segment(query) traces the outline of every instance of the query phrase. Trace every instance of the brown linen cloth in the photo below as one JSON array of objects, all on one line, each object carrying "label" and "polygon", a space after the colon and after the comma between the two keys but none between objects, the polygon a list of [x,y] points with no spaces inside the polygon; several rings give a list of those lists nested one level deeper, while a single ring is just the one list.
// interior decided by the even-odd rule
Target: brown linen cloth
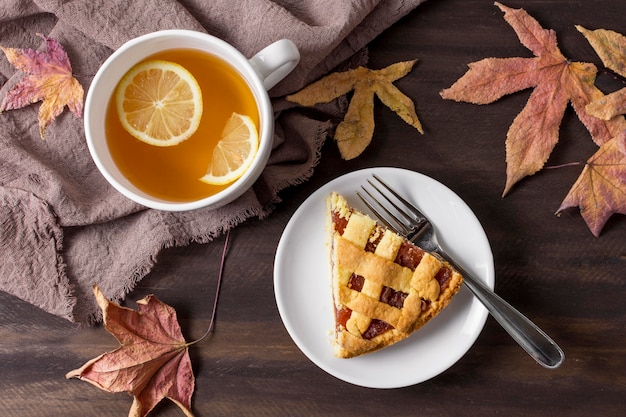
[{"label": "brown linen cloth", "polygon": [[[38,104],[0,114],[0,248],[0,288],[51,313],[76,322],[89,323],[99,319],[99,312],[90,288],[97,283],[109,298],[120,300],[150,271],[163,248],[210,241],[249,217],[265,217],[279,201],[278,191],[307,180],[318,160],[321,146],[332,124],[308,118],[294,108],[290,109],[280,97],[298,90],[354,56],[382,31],[413,9],[424,0],[322,0],[310,1],[288,0],[136,0],[0,0],[0,46],[37,49],[43,47],[39,32],[59,41],[68,53],[75,76],[86,90],[99,67],[111,53],[129,39],[156,30],[181,28],[207,32],[232,44],[249,57],[275,40],[288,37],[297,44],[303,58],[293,73],[270,92],[275,101],[277,122],[274,148],[267,167],[254,187],[234,202],[220,209],[175,213],[147,209],[128,200],[108,185],[91,160],[84,139],[83,121],[65,110],[47,130],[45,140],[40,140],[37,122]],[[0,99],[22,76],[0,53]]]}]

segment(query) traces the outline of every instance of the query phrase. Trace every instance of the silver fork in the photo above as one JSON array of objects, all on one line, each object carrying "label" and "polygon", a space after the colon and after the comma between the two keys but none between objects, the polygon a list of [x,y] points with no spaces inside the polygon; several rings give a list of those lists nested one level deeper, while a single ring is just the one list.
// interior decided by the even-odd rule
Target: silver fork
[{"label": "silver fork", "polygon": [[[366,187],[361,186],[367,197],[358,192],[356,194],[375,215],[383,223],[389,228],[406,237],[415,244],[428,251],[433,252],[445,259],[463,275],[465,284],[501,325],[524,350],[542,366],[552,369],[561,365],[564,359],[564,354],[561,348],[543,331],[517,310],[487,287],[483,282],[461,266],[447,254],[438,241],[435,229],[429,220],[418,208],[396,192],[376,175],[373,174],[378,186],[368,179],[369,184],[389,205],[382,204]],[[393,195],[394,199],[390,198],[389,194]]]}]

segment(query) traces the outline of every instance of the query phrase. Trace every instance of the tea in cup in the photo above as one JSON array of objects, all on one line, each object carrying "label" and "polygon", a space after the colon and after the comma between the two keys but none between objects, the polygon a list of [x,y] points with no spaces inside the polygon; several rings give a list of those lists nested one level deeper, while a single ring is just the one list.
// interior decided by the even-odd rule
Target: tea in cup
[{"label": "tea in cup", "polygon": [[[87,95],[85,110],[85,133],[90,153],[99,170],[111,185],[131,200],[151,208],[170,211],[191,210],[204,207],[218,207],[233,201],[251,187],[265,167],[272,147],[274,128],[273,112],[267,91],[286,76],[299,63],[299,51],[292,41],[284,39],[273,43],[249,59],[227,43],[210,35],[188,30],[166,30],[147,34],[127,42],[108,58],[96,74]],[[232,176],[215,173],[210,164],[216,164],[218,144],[226,146],[225,134],[236,147],[240,137],[254,139],[256,147],[247,153],[251,156],[239,172],[227,171]],[[162,117],[149,121],[142,119],[143,101],[152,103],[155,107],[163,106]],[[166,91],[166,88],[178,92],[169,94],[167,100],[154,99],[152,91]],[[182,110],[171,111],[180,101]],[[155,73],[164,74],[154,82]]]}]

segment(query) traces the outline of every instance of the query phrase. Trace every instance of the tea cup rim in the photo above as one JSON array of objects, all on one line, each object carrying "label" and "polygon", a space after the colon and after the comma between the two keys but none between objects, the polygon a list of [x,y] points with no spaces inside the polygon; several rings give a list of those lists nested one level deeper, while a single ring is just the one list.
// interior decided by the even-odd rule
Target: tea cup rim
[{"label": "tea cup rim", "polygon": [[[273,110],[268,92],[246,57],[232,45],[212,35],[197,31],[181,29],[168,29],[149,33],[129,40],[109,56],[103,63],[94,77],[86,96],[84,122],[86,140],[92,159],[101,173],[113,188],[135,202],[149,208],[165,211],[188,211],[204,208],[219,208],[233,201],[248,191],[260,176],[265,168],[273,146],[274,127]],[[242,176],[222,190],[207,197],[190,201],[172,201],[151,196],[140,190],[121,174],[113,162],[107,147],[104,132],[98,138],[92,130],[103,124],[103,111],[101,105],[103,101],[101,95],[108,92],[107,103],[118,81],[110,81],[111,66],[117,65],[127,70],[120,74],[121,70],[117,69],[115,79],[119,80],[131,67],[154,52],[142,52],[132,61],[119,64],[120,59],[149,42],[162,39],[179,39],[183,37],[212,45],[206,51],[222,57],[233,66],[246,81],[254,95],[259,113],[259,147],[253,163]],[[166,47],[158,50],[174,49]],[[185,48],[186,44],[178,47]]]}]

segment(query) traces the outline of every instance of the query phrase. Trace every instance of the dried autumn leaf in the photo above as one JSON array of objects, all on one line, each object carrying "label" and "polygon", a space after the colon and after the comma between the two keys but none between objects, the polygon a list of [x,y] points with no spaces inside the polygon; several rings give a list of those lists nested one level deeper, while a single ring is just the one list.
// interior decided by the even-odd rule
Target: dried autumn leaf
[{"label": "dried autumn leaf", "polygon": [[[621,76],[626,77],[626,36],[610,30],[600,29],[591,31],[579,25],[575,27],[582,33],[592,46],[606,67],[614,71]],[[590,114],[604,120],[608,120],[620,114],[626,114],[626,88],[622,89],[595,100],[586,106],[586,111]]]},{"label": "dried autumn leaf", "polygon": [[507,179],[503,195],[507,194],[513,185],[526,176],[532,175],[542,169],[558,140],[559,127],[567,105],[571,103],[578,117],[590,133],[595,143],[601,146],[626,128],[626,122],[622,117],[604,121],[587,114],[584,106],[605,95],[595,87],[596,68],[593,64],[569,61],[558,49],[555,31],[541,28],[538,22],[523,9],[511,9],[497,2],[496,4],[505,13],[504,18],[515,31],[521,43],[534,53],[534,58],[489,58],[469,64],[470,70],[448,89],[441,91],[442,98],[479,104],[488,104],[508,94],[530,88],[534,88],[525,107],[515,119],[507,132],[506,147]]},{"label": "dried autumn leaf", "polygon": [[605,224],[611,215],[615,213],[626,214],[626,155],[619,148],[619,142],[623,143],[626,139],[626,132],[602,145],[598,151],[588,160],[583,171],[558,209],[557,214],[570,207],[579,207],[583,218],[594,235],[598,237]]},{"label": "dried autumn leaf", "polygon": [[595,117],[605,120],[609,120],[621,114],[626,114],[626,88],[624,88],[593,101],[586,106],[587,113]]},{"label": "dried autumn leaf", "polygon": [[594,30],[589,30],[579,25],[576,25],[577,30],[582,33],[594,49],[606,67],[611,69],[620,75],[626,78],[626,37],[620,33],[609,30],[602,29]]},{"label": "dried autumn leaf", "polygon": [[67,378],[78,378],[109,392],[129,392],[135,397],[128,416],[145,416],[164,398],[168,398],[178,405],[187,416],[191,416],[191,402],[195,381],[188,352],[189,343],[185,342],[178,323],[175,310],[151,295],[137,302],[139,311],[122,307],[108,300],[96,285],[93,292],[103,313],[104,326],[122,345],[115,350],[99,356],[87,362],[81,368],[68,372]]},{"label": "dried autumn leaf", "polygon": [[72,69],[67,55],[60,43],[55,40],[38,33],[45,41],[46,49],[42,51],[27,49],[0,47],[11,64],[26,74],[12,89],[8,91],[0,104],[0,113],[6,110],[18,109],[27,106],[36,102],[41,101],[38,118],[41,139],[44,138],[45,130],[63,110],[66,105],[78,117],[82,117],[83,105],[83,89],[79,82],[72,76]]},{"label": "dried autumn leaf", "polygon": [[416,113],[413,102],[396,87],[392,83],[408,74],[413,67],[416,60],[393,64],[381,70],[371,70],[364,67],[359,67],[355,69],[331,74],[306,87],[295,94],[287,96],[288,100],[304,106],[312,106],[316,104],[329,102],[353,90],[354,92],[344,119],[337,127],[335,134],[335,138],[342,157],[347,160],[355,158],[363,152],[371,142],[374,130],[374,96],[376,95],[383,103],[397,114],[406,122],[423,134],[423,129]]}]

